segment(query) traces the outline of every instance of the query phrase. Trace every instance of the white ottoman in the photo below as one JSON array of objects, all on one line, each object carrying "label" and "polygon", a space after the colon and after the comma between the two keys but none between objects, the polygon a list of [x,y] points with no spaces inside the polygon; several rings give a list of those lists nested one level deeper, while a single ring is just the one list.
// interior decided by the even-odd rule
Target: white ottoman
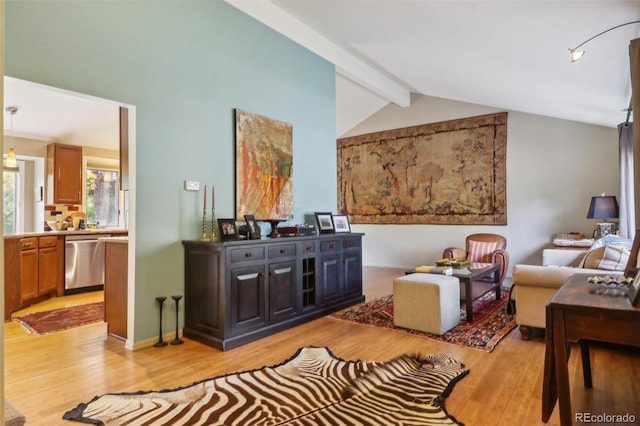
[{"label": "white ottoman", "polygon": [[418,273],[414,273],[393,279],[394,324],[399,327],[418,330],[440,335],[457,325],[460,321],[460,287],[458,278],[444,275]]}]

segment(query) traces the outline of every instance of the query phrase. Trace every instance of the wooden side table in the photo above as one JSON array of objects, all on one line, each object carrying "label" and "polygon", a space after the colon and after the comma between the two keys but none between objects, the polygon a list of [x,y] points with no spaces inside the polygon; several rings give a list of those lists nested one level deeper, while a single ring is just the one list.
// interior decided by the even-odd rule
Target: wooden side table
[{"label": "wooden side table", "polygon": [[591,369],[587,341],[596,341],[640,347],[640,335],[635,325],[640,322],[640,307],[633,307],[628,298],[593,294],[596,285],[587,281],[588,274],[576,274],[569,278],[550,301],[546,308],[546,341],[544,375],[542,398],[542,421],[546,423],[549,419],[558,400],[561,425],[572,426],[572,415],[567,361],[569,353],[567,342],[580,342],[583,361],[583,371],[585,387],[591,387]]}]

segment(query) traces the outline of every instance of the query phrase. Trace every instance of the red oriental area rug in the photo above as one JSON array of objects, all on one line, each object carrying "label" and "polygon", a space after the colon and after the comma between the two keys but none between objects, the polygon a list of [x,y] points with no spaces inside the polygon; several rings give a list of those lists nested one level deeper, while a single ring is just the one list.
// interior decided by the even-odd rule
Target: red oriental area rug
[{"label": "red oriental area rug", "polygon": [[470,323],[466,322],[466,316],[463,304],[460,311],[461,319],[460,324],[442,335],[438,335],[394,326],[393,294],[348,308],[331,315],[331,317],[367,325],[391,329],[410,334],[425,337],[487,352],[491,352],[500,341],[512,330],[516,327],[515,315],[506,314],[506,306],[509,295],[508,289],[502,289],[500,301],[495,299],[495,293],[489,292],[473,302],[474,321]]},{"label": "red oriental area rug", "polygon": [[40,335],[48,334],[100,321],[104,321],[104,302],[97,302],[95,303],[87,304],[60,309],[33,313],[14,318],[14,320],[18,322],[30,333]]}]

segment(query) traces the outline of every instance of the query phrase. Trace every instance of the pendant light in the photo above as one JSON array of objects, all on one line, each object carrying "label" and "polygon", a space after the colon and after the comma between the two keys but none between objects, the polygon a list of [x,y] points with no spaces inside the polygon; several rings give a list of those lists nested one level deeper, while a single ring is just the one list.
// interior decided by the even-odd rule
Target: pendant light
[{"label": "pendant light", "polygon": [[[4,165],[4,170],[11,171],[18,171],[18,166],[14,148],[10,146]],[[14,106],[10,106],[5,109],[11,116],[11,130],[10,137],[11,145],[13,145],[13,116],[18,112],[18,108]]]}]

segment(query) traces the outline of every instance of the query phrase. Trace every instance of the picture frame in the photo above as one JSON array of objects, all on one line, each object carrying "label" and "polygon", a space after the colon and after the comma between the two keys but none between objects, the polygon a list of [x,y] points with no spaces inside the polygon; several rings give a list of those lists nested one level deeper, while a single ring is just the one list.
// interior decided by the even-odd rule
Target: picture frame
[{"label": "picture frame", "polygon": [[245,220],[247,225],[249,229],[249,238],[252,239],[261,239],[260,228],[258,225],[254,215],[244,215]]},{"label": "picture frame", "polygon": [[218,225],[220,232],[220,236],[221,240],[233,240],[238,238],[238,232],[235,219],[226,219],[221,218],[217,219]]},{"label": "picture frame", "polygon": [[334,233],[335,231],[332,215],[332,213],[328,212],[316,212],[314,213],[318,228],[319,233]]},{"label": "picture frame", "polygon": [[349,220],[347,215],[332,215],[335,233],[350,233],[351,231]]},{"label": "picture frame", "polygon": [[637,306],[640,301],[640,271],[638,271],[635,276],[634,280],[629,288],[628,296],[630,301],[633,306]]}]

